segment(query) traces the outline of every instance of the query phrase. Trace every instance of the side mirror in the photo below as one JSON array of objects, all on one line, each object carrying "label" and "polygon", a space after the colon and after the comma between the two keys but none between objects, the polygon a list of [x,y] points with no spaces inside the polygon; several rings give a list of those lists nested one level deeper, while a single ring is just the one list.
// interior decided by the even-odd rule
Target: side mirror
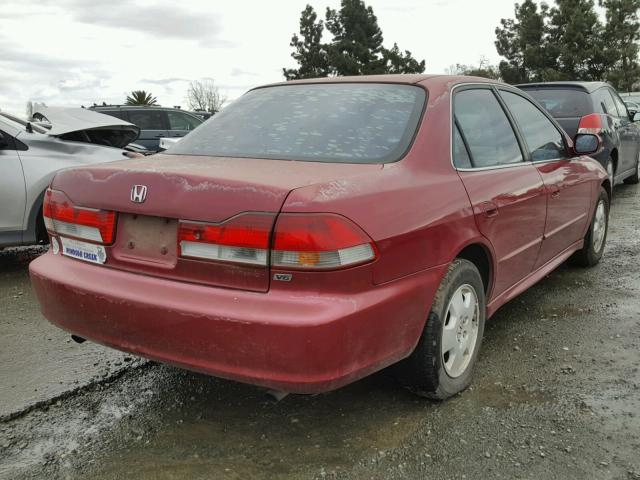
[{"label": "side mirror", "polygon": [[635,122],[636,122],[640,121],[640,112],[634,112],[632,117],[632,121]]},{"label": "side mirror", "polygon": [[9,143],[2,132],[0,132],[0,148],[4,148],[10,145],[9,144]]},{"label": "side mirror", "polygon": [[592,154],[600,150],[601,146],[601,140],[599,136],[592,134],[579,134],[575,136],[574,145],[574,149],[575,153],[582,155],[587,155]]}]

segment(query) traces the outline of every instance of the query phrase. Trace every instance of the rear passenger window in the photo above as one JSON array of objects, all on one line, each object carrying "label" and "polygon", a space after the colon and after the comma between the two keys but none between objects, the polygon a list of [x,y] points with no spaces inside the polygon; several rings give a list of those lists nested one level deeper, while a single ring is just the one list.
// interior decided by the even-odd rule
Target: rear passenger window
[{"label": "rear passenger window", "polygon": [[612,97],[608,89],[606,88],[601,88],[594,93],[594,96],[597,102],[597,110],[601,113],[618,116],[616,107]]},{"label": "rear passenger window", "polygon": [[523,97],[514,93],[501,90],[500,94],[505,102],[512,115],[519,127],[530,151],[532,161],[540,161],[563,158],[566,156],[562,135],[549,119],[532,103]]},{"label": "rear passenger window", "polygon": [[471,168],[472,164],[470,158],[463,140],[458,129],[457,125],[454,125],[453,157],[455,167],[460,168]]},{"label": "rear passenger window", "polygon": [[454,98],[454,114],[469,149],[471,164],[475,167],[487,167],[514,164],[523,160],[516,136],[506,115],[492,91],[488,89],[473,89],[460,91]]},{"label": "rear passenger window", "polygon": [[98,111],[98,113],[100,113],[108,115],[125,121],[129,121],[128,116],[126,111]]},{"label": "rear passenger window", "polygon": [[163,112],[150,110],[129,110],[129,121],[140,128],[142,130],[166,130],[163,119]]}]

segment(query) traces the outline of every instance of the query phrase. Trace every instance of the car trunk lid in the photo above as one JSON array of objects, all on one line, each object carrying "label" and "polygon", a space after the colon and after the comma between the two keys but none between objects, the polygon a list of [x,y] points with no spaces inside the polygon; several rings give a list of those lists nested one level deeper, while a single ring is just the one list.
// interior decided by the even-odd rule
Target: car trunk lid
[{"label": "car trunk lid", "polygon": [[[59,172],[52,183],[52,188],[63,192],[75,206],[118,212],[115,243],[106,247],[107,257],[105,266],[186,281],[264,292],[269,288],[269,265],[253,265],[201,260],[181,257],[178,242],[179,220],[219,224],[252,211],[251,218],[260,217],[271,231],[277,214],[290,191],[305,186],[368,173],[380,169],[382,165],[320,163],[239,158],[162,155],[91,166]],[[132,191],[137,184],[146,187],[146,198],[133,198]]]}]

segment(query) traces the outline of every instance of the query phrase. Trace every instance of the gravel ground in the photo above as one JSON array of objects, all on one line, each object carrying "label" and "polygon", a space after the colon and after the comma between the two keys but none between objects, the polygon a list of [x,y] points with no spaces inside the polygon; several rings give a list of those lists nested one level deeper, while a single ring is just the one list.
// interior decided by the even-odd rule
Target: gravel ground
[{"label": "gravel ground", "polygon": [[[135,359],[111,358],[112,352],[96,345],[67,343],[64,334],[55,333],[56,344],[52,346],[52,329],[39,317],[25,281],[28,258],[0,272],[0,298],[9,298],[17,284],[26,299],[20,314],[39,326],[27,335],[15,335],[27,355],[17,363],[1,366],[2,404],[15,397],[4,376],[12,370],[51,394],[0,418],[0,478],[201,479],[481,479],[640,479],[640,234],[640,187],[622,186],[616,189],[607,249],[602,263],[591,271],[564,266],[499,311],[488,324],[473,387],[447,402],[437,403],[417,398],[399,388],[387,372],[382,372],[333,393],[314,396],[288,396],[277,402],[259,389]],[[58,374],[68,368],[70,355],[80,379],[60,392]],[[2,308],[0,318],[3,329],[15,329],[16,310]],[[29,344],[49,344],[48,351],[58,352],[46,360]],[[16,358],[5,354],[2,343],[2,364]],[[48,380],[38,373],[42,367],[51,373]]]}]

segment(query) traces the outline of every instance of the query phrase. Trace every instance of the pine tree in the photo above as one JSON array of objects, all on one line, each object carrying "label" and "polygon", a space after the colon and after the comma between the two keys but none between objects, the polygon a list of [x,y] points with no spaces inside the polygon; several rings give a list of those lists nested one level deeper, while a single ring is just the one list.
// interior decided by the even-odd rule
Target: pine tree
[{"label": "pine tree", "polygon": [[419,61],[412,57],[411,52],[406,49],[403,54],[395,42],[392,49],[383,49],[383,59],[385,63],[385,71],[388,73],[398,73],[402,74],[415,73],[422,73],[425,69],[425,60]]},{"label": "pine tree", "polygon": [[605,53],[604,29],[594,8],[594,0],[556,0],[556,6],[550,10],[548,48],[551,54],[556,60],[559,77],[568,80],[601,80],[608,66],[608,59]]},{"label": "pine tree", "polygon": [[495,43],[498,53],[507,59],[500,62],[499,69],[501,76],[506,82],[514,84],[535,81],[542,81],[554,76],[554,62],[546,43],[546,28],[545,24],[548,16],[548,7],[543,3],[539,10],[537,4],[531,0],[526,0],[521,4],[515,4],[515,19],[501,19],[500,26],[495,29],[496,39]]},{"label": "pine tree", "polygon": [[312,6],[308,4],[301,14],[300,23],[300,36],[293,34],[290,44],[295,50],[291,55],[299,64],[299,68],[295,69],[289,69],[283,68],[284,77],[288,80],[307,78],[326,77],[329,71],[328,66],[327,53],[323,44],[321,43],[324,26],[322,20],[317,21],[317,15]]},{"label": "pine tree", "polygon": [[[291,55],[298,63],[299,67],[295,69],[282,69],[286,79],[321,77],[329,75],[358,75],[392,73],[422,73],[425,68],[425,62],[416,60],[408,50],[402,51],[395,43],[392,49],[386,49],[383,45],[383,36],[372,8],[367,6],[362,0],[342,0],[340,10],[327,8],[325,22],[317,19],[317,15],[311,6],[307,5],[300,18],[300,35],[294,34],[290,44],[295,50]],[[334,36],[329,43],[321,43],[324,26]]]},{"label": "pine tree", "polygon": [[638,42],[640,38],[640,25],[638,14],[640,7],[640,0],[600,0],[600,6],[606,7],[606,25],[604,34],[605,48],[605,54],[611,62],[609,70],[606,74],[606,78],[620,91],[632,91],[634,83],[640,80],[640,66],[638,62]]},{"label": "pine tree", "polygon": [[341,0],[341,8],[337,11],[327,7],[326,20],[327,29],[333,34],[333,40],[328,46],[329,61],[334,73],[338,75],[360,75],[385,73],[385,63],[382,58],[383,48],[383,36],[372,8],[366,6],[362,0]]}]

